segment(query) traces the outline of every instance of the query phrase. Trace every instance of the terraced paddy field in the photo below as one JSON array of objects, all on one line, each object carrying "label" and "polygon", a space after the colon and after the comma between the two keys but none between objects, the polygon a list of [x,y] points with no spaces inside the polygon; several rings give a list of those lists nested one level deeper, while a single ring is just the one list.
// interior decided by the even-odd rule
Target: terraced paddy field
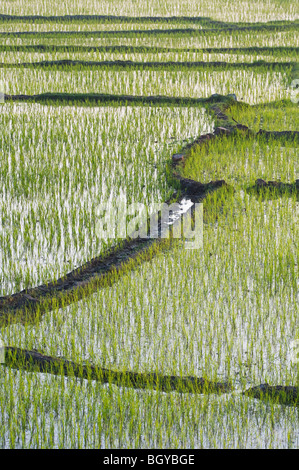
[{"label": "terraced paddy field", "polygon": [[[151,6],[132,2],[95,2],[26,2],[21,0],[0,3],[0,126],[0,208],[0,338],[3,344],[0,372],[0,447],[10,448],[299,448],[298,301],[299,180],[298,129],[298,6],[292,1],[246,2],[228,14],[226,2],[188,2],[153,2]],[[203,245],[190,250],[184,237],[163,238],[161,233],[133,238],[118,232],[104,238],[97,228],[102,204],[116,205],[120,214],[124,203],[145,205],[150,216],[162,202],[177,203],[180,213],[200,202],[202,209]],[[113,218],[107,220],[107,229],[113,226]]]}]

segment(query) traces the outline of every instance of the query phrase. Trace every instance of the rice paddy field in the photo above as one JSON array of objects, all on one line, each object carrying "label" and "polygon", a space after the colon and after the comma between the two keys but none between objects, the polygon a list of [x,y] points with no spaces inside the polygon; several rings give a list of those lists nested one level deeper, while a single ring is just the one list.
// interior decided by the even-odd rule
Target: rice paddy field
[{"label": "rice paddy field", "polygon": [[[299,35],[298,3],[292,0],[242,1],[134,1],[0,1],[0,351],[4,352],[0,367],[0,448],[17,449],[91,448],[104,449],[261,449],[299,448],[299,357],[299,317],[298,242],[299,238],[298,65]],[[163,202],[203,203],[203,247],[188,250],[184,239],[131,241],[120,236],[102,238],[97,229],[100,205],[123,200],[146,205],[151,216]],[[179,162],[173,164],[172,155],[179,154]]]}]

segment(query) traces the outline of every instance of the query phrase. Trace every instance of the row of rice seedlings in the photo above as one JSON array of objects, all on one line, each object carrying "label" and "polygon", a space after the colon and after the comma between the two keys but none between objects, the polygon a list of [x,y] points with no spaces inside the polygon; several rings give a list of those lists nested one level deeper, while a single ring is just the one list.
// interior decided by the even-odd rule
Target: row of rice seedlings
[{"label": "row of rice seedlings", "polygon": [[223,192],[222,199],[213,195],[204,207],[204,248],[196,250],[187,250],[183,241],[165,255],[160,254],[150,262],[142,264],[135,272],[126,272],[117,283],[98,292],[82,301],[46,314],[37,325],[23,324],[2,328],[1,335],[5,343],[29,349],[37,348],[47,354],[66,357],[80,363],[87,361],[107,368],[140,372],[158,372],[166,374],[203,376],[213,381],[231,381],[233,386],[241,389],[262,383],[274,385],[297,385],[297,368],[291,360],[291,342],[298,338],[298,255],[299,205],[295,196],[286,195],[273,200],[263,200],[240,191],[230,198]]},{"label": "row of rice seedlings", "polygon": [[[228,41],[239,47],[246,42],[249,43],[249,38],[259,39],[259,42],[251,42],[251,46],[270,45],[268,44],[263,44],[265,40],[273,40],[273,36],[277,44],[286,46],[286,43],[280,44],[281,37],[286,39],[290,37],[298,41],[298,25],[292,25],[278,26],[278,30],[268,29],[246,29],[242,30],[234,29],[228,31],[225,29],[217,31],[217,29],[169,29],[165,30],[161,29],[151,30],[117,30],[119,31],[111,30],[105,31],[101,30],[93,31],[43,31],[25,31],[21,32],[15,31],[6,31],[0,32],[0,38],[6,38],[8,37],[16,39],[20,37],[24,37],[28,39],[42,38],[46,39],[53,38],[56,40],[62,40],[69,38],[76,40],[76,38],[97,39],[112,39],[112,38],[129,40],[131,38],[135,41],[150,41],[154,39],[152,45],[155,44],[155,39],[161,41],[165,40],[168,47],[173,40],[178,39],[181,43],[180,47],[186,47],[186,43],[190,47],[208,47],[206,42],[209,37],[215,40],[215,35],[218,41],[221,34],[227,41],[225,45],[228,46]],[[292,46],[296,45],[293,42]]]},{"label": "row of rice seedlings", "polygon": [[213,396],[156,392],[151,390],[145,391],[108,386],[69,378],[63,378],[42,374],[27,373],[1,368],[0,419],[0,447],[5,448],[136,448],[173,448],[298,448],[299,441],[298,430],[298,408],[279,406],[235,395]]},{"label": "row of rice seedlings", "polygon": [[[244,21],[237,22],[213,20],[212,18],[200,16],[134,16],[96,15],[80,15],[76,14],[64,15],[15,15],[6,15],[0,14],[0,24],[27,24],[29,28],[31,24],[82,24],[107,25],[130,24],[140,25],[155,24],[167,24],[171,25],[175,24],[194,25],[198,25],[207,28],[226,28],[230,29],[235,28],[252,26],[252,22]],[[264,27],[266,25],[282,26],[283,25],[293,23],[293,21],[285,20],[272,20],[266,22],[262,21],[254,22],[254,26]],[[295,24],[299,21],[295,19]]]},{"label": "row of rice seedlings", "polygon": [[259,27],[262,32],[274,30],[281,32],[285,30],[297,30],[297,24],[292,22],[287,22],[278,24],[274,22],[273,24],[263,23],[251,25],[250,23],[242,24],[222,23],[221,25],[213,24],[208,24],[196,22],[185,22],[183,18],[182,20],[175,23],[161,22],[141,23],[127,22],[121,23],[117,22],[103,23],[98,23],[86,21],[76,22],[39,22],[35,23],[29,22],[0,22],[0,27],[1,33],[10,32],[14,32],[17,34],[23,32],[29,33],[32,32],[62,32],[69,31],[82,33],[83,32],[107,32],[111,34],[123,31],[128,33],[133,32],[137,34],[141,34],[148,31],[163,32],[169,33],[171,30],[175,34],[181,31],[184,35],[192,32],[196,35],[199,31],[204,30],[204,34],[209,35],[215,35],[215,33],[225,33],[229,34],[237,32],[251,31],[251,27],[255,32]]},{"label": "row of rice seedlings", "polygon": [[169,30],[181,28],[188,29],[190,28],[195,29],[201,29],[204,27],[196,22],[192,24],[181,21],[173,24],[165,22],[164,24],[160,22],[145,23],[141,25],[138,23],[115,23],[111,22],[107,24],[99,23],[91,23],[86,21],[82,21],[79,23],[75,22],[67,23],[63,23],[59,22],[55,23],[51,22],[52,23],[43,22],[45,23],[28,23],[20,22],[18,23],[14,22],[12,23],[8,22],[0,23],[0,28],[1,32],[13,32],[32,31],[36,32],[53,31],[99,31],[115,31],[162,30]]},{"label": "row of rice seedlings", "polygon": [[[45,353],[63,356],[81,363],[87,361],[114,369],[202,376],[219,381],[230,380],[238,390],[261,383],[294,385],[298,384],[298,372],[291,358],[291,342],[298,337],[298,278],[296,274],[298,263],[298,203],[295,197],[281,197],[272,201],[251,197],[240,191],[230,197],[224,192],[222,196],[211,195],[204,210],[204,250],[187,251],[182,241],[171,251],[140,267],[136,273],[129,273],[111,288],[104,289],[83,302],[46,314],[38,325],[16,325],[0,330],[5,344],[41,350]],[[229,447],[298,447],[298,408],[281,406],[270,401],[266,404],[234,393],[220,397],[173,393],[167,394],[150,390],[136,391],[77,380],[4,370],[2,377],[3,385],[0,396],[1,417],[0,438],[3,447]]]},{"label": "row of rice seedlings", "polygon": [[278,58],[286,54],[294,54],[298,52],[298,47],[290,46],[256,47],[237,47],[231,48],[227,47],[205,48],[186,48],[186,49],[179,47],[175,48],[151,46],[146,47],[142,46],[138,47],[123,45],[100,45],[96,46],[90,45],[74,45],[60,44],[58,40],[56,44],[38,44],[10,45],[0,44],[0,50],[3,52],[35,52],[39,53],[54,52],[76,52],[80,53],[97,52],[110,52],[133,53],[140,54],[151,53],[155,54],[164,53],[193,53],[197,54],[202,53],[209,53],[241,54],[249,54],[267,53]]},{"label": "row of rice seedlings", "polygon": [[158,95],[182,97],[207,97],[214,93],[225,95],[235,92],[239,100],[252,104],[267,102],[287,98],[290,94],[288,87],[290,70],[283,72],[269,71],[265,64],[265,69],[258,72],[251,70],[215,71],[164,71],[161,65],[161,71],[154,70],[134,71],[88,70],[81,71],[66,67],[65,70],[18,69],[0,69],[0,80],[4,85],[4,93],[9,94],[37,94],[46,92],[57,93],[99,93],[121,95],[153,96]]},{"label": "row of rice seedlings", "polygon": [[0,220],[1,296],[57,277],[99,254],[118,241],[112,238],[104,239],[94,229],[99,216],[100,203],[115,203],[121,194],[126,194],[128,204],[134,202],[145,203],[150,210],[153,203],[166,200],[173,191],[166,182],[165,171],[166,161],[184,142],[212,129],[212,122],[203,108],[99,108],[95,109],[68,107],[45,107],[34,105],[5,104],[2,108],[0,144],[1,148],[1,216]]},{"label": "row of rice seedlings", "polygon": [[46,39],[49,44],[59,41],[65,43],[85,43],[90,45],[98,43],[103,44],[121,44],[151,46],[178,47],[182,48],[193,47],[201,48],[208,47],[244,47],[248,46],[255,47],[292,46],[298,46],[298,34],[297,29],[277,32],[269,30],[246,30],[242,31],[236,30],[223,30],[219,31],[212,29],[209,32],[184,34],[178,31],[177,32],[169,30],[167,34],[162,31],[158,34],[152,34],[150,31],[121,34],[116,32],[114,37],[113,31],[106,35],[96,31],[92,34],[84,35],[84,31],[69,35],[56,32],[45,34],[21,34],[20,36],[12,34],[6,35],[4,31],[0,36],[1,42],[7,41],[20,43],[37,43]]},{"label": "row of rice seedlings", "polygon": [[124,2],[120,0],[115,0],[112,5],[111,0],[105,0],[100,2],[97,0],[86,0],[83,5],[80,0],[68,0],[62,3],[57,0],[50,0],[45,3],[38,0],[32,0],[29,5],[25,0],[16,0],[12,2],[0,0],[0,9],[3,14],[24,16],[29,15],[40,15],[44,16],[51,15],[111,15],[140,17],[141,16],[185,16],[210,17],[214,19],[222,21],[237,22],[243,21],[248,22],[264,22],[274,20],[294,20],[298,18],[298,8],[297,3],[293,0],[283,0],[278,3],[276,0],[269,0],[261,2],[258,0],[254,0],[250,2],[244,1],[232,1],[228,9],[226,0],[213,0],[208,4],[203,0],[182,1],[176,0],[167,0],[163,2],[156,0],[150,2],[146,1],[141,4],[133,0],[127,0]]},{"label": "row of rice seedlings", "polygon": [[274,49],[267,49],[264,51],[257,52],[252,51],[252,53],[240,50],[238,53],[227,52],[219,52],[207,53],[200,49],[196,52],[187,50],[162,52],[121,52],[86,51],[73,51],[71,50],[47,52],[42,51],[30,52],[21,52],[17,50],[1,51],[1,63],[15,63],[66,60],[104,61],[109,60],[113,61],[120,60],[129,60],[135,62],[197,62],[201,61],[208,62],[220,62],[236,63],[240,62],[251,63],[259,61],[278,62],[296,61],[298,54],[298,50],[282,52],[278,52]]},{"label": "row of rice seedlings", "polygon": [[272,180],[293,183],[299,178],[299,153],[298,148],[294,148],[294,143],[290,142],[285,142],[283,147],[274,140],[270,141],[257,140],[253,138],[246,139],[242,136],[237,135],[233,137],[225,137],[207,146],[198,146],[193,148],[182,172],[187,177],[206,183],[212,180],[223,179],[228,183],[245,187],[251,184],[254,184],[257,179],[261,178],[267,181]]},{"label": "row of rice seedlings", "polygon": [[298,51],[270,55],[268,50],[265,54],[264,52],[251,54],[238,52],[237,54],[227,53],[206,53],[202,51],[194,52],[190,52],[183,50],[180,52],[155,52],[151,53],[109,52],[94,51],[84,52],[75,52],[71,51],[57,52],[21,52],[17,51],[1,52],[0,63],[31,63],[45,61],[74,60],[85,61],[121,61],[144,62],[207,62],[225,62],[233,64],[238,63],[251,63],[259,61],[274,62],[293,62],[297,61]]},{"label": "row of rice seedlings", "polygon": [[35,34],[28,36],[24,35],[16,36],[10,36],[0,35],[0,44],[14,44],[18,45],[25,44],[56,44],[81,45],[121,45],[181,48],[201,48],[242,47],[272,47],[276,46],[287,47],[299,47],[299,36],[297,31],[284,31],[280,32],[266,31],[237,31],[223,31],[215,32],[211,31],[207,34],[196,35],[168,34],[163,36],[154,34],[148,35],[136,34],[130,37],[111,37],[110,35],[106,37],[97,37],[97,35],[85,37],[79,34],[73,35],[64,35],[55,37]]}]

